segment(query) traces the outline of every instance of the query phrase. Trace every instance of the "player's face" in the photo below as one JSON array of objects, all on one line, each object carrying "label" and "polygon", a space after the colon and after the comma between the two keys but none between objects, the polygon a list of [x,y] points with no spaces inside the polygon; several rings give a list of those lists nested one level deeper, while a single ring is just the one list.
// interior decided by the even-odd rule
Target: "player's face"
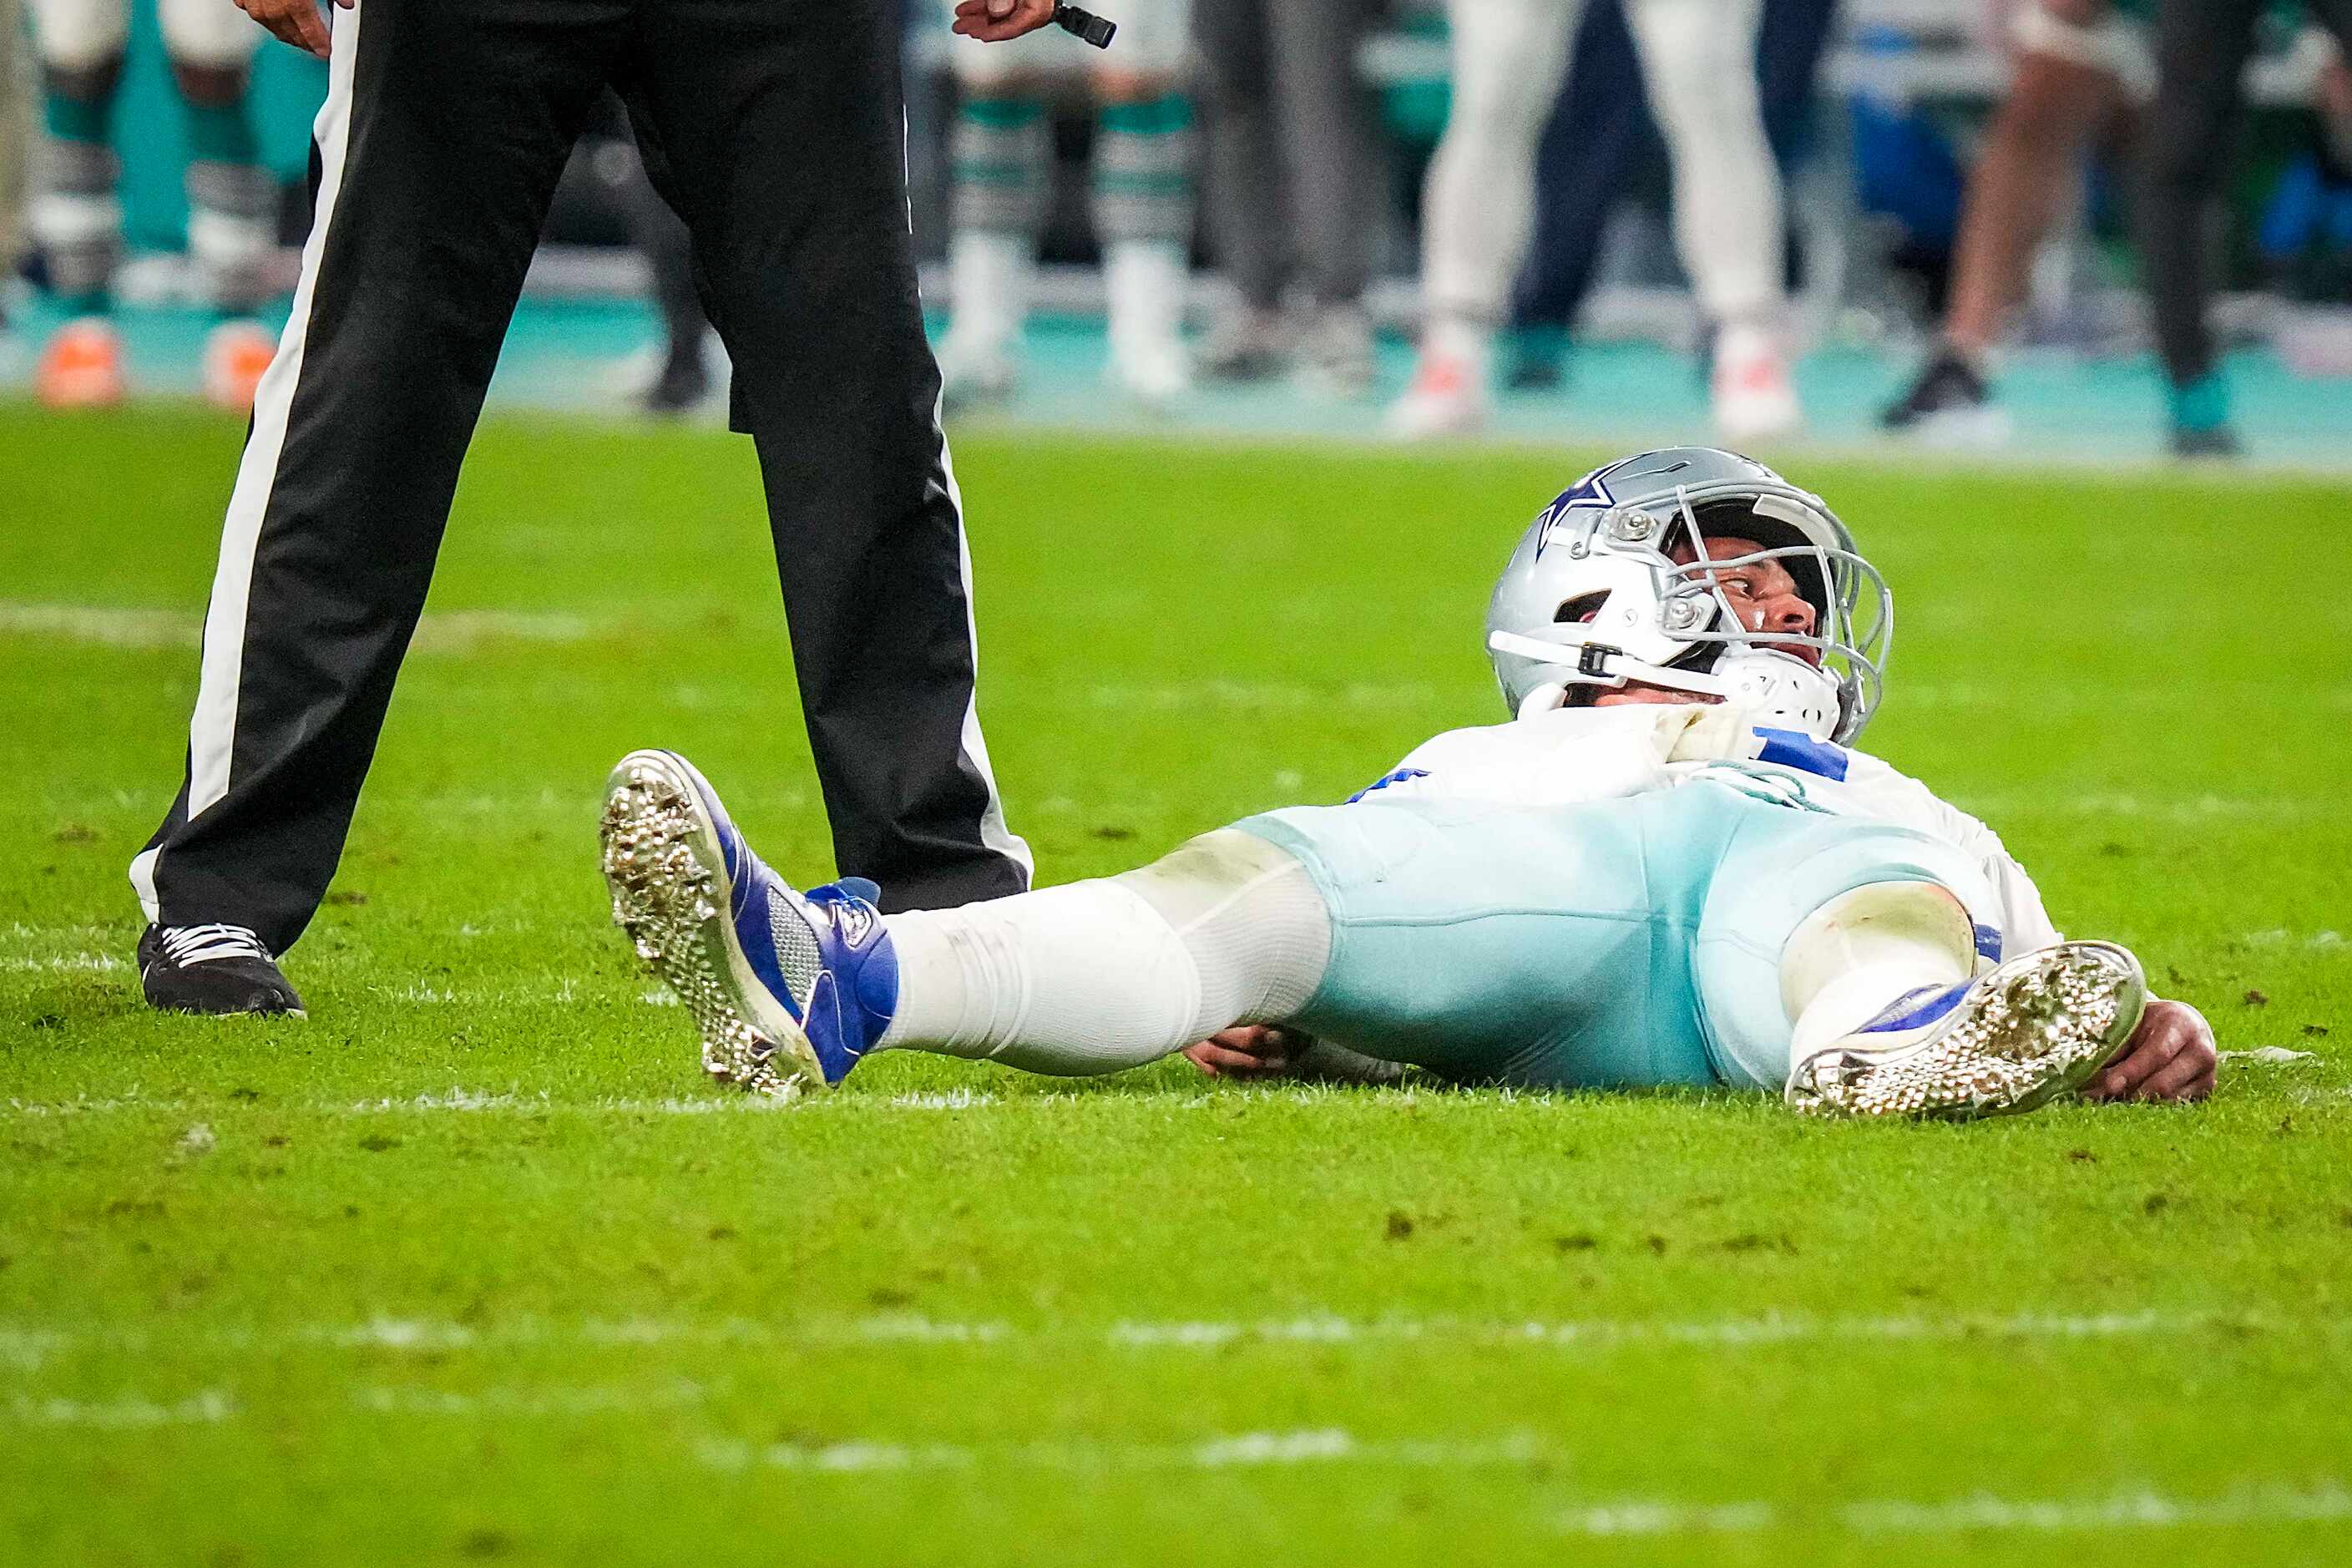
[{"label": "player's face", "polygon": [[[1780,631],[1801,637],[1812,635],[1818,618],[1812,605],[1800,593],[1796,581],[1777,560],[1766,560],[1717,570],[1710,574],[1744,627],[1752,632]],[[1714,703],[1717,698],[1628,680],[1624,687],[1603,691],[1593,699],[1594,707],[1636,703]],[[1735,535],[1710,535],[1704,540],[1709,560],[1728,559],[1761,552],[1765,547],[1755,540]],[[1817,668],[1822,660],[1820,649],[1801,644],[1766,644]],[[1689,563],[1688,551],[1675,553],[1677,563]]]},{"label": "player's face", "polygon": [[[1767,560],[1716,570],[1708,574],[1722,590],[1743,627],[1752,632],[1780,631],[1799,637],[1811,637],[1818,620],[1814,607],[1801,594],[1795,580],[1779,560]],[[1766,547],[1755,540],[1734,535],[1709,536],[1704,541],[1709,559],[1729,559],[1762,552]],[[1818,668],[1822,658],[1818,648],[1800,643],[1766,645]],[[1686,553],[1677,563],[1687,563]]]}]

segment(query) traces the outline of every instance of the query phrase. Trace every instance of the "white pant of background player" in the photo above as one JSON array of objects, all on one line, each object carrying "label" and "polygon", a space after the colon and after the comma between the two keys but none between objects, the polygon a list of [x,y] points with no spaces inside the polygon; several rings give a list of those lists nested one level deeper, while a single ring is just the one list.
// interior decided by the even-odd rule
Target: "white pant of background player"
[{"label": "white pant of background player", "polygon": [[[1052,152],[1046,97],[1083,80],[1098,108],[1092,174],[1092,207],[1108,302],[1111,378],[1147,406],[1163,404],[1186,390],[1191,377],[1181,336],[1194,211],[1190,107],[1181,91],[1189,51],[1190,0],[1129,0],[1111,16],[1118,29],[1111,48],[1098,51],[1056,28],[1046,28],[1008,44],[984,44],[950,34],[947,47],[961,100],[952,130],[950,263],[951,324],[937,353],[951,405],[1006,395],[1015,381],[1021,334],[1028,318],[1050,185]],[[939,26],[944,33],[951,9],[940,0]]]},{"label": "white pant of background player", "polygon": [[[1789,377],[1781,185],[1762,122],[1755,58],[1762,0],[1624,0],[1648,97],[1673,160],[1675,239],[1702,310],[1717,330],[1713,393],[1718,432],[1734,445],[1791,432],[1801,415]],[[1428,321],[1419,374],[1391,418],[1396,434],[1416,437],[1469,431],[1486,423],[1494,334],[1503,320],[1530,237],[1537,145],[1565,78],[1584,0],[1448,0],[1453,45],[1452,111],[1424,189],[1423,280]]]}]

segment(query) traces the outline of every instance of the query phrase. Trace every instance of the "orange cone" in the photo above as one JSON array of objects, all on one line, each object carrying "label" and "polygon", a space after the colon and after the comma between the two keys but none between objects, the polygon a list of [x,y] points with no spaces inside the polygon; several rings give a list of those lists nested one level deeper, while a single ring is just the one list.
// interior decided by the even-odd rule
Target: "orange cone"
[{"label": "orange cone", "polygon": [[238,413],[250,412],[259,382],[276,353],[276,340],[266,330],[250,321],[229,321],[215,327],[207,338],[203,364],[203,390],[207,400],[217,406]]},{"label": "orange cone", "polygon": [[121,338],[110,322],[100,318],[89,317],[70,321],[52,336],[38,360],[35,374],[35,392],[40,402],[55,409],[110,406],[121,403],[127,393]]}]

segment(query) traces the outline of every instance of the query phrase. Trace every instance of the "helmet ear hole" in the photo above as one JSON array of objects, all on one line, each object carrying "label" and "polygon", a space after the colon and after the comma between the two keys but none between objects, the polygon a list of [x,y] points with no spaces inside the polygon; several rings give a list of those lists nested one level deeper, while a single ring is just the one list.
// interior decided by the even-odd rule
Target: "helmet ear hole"
[{"label": "helmet ear hole", "polygon": [[1553,618],[1556,624],[1580,624],[1595,620],[1610,596],[1606,591],[1580,595],[1560,603]]}]

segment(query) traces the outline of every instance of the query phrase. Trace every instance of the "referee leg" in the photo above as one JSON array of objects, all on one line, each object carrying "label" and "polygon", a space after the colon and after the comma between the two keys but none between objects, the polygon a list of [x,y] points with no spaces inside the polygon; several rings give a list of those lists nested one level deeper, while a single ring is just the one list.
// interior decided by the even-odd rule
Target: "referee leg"
[{"label": "referee leg", "polygon": [[131,871],[149,917],[168,926],[218,921],[251,927],[274,953],[299,938],[332,876],[404,650],[422,606],[463,456],[563,160],[624,40],[625,0],[366,0],[335,14],[330,90],[315,126],[315,218],[289,321],[260,389],[224,531],[207,616],[184,784],[166,820]]},{"label": "referee leg", "polygon": [[710,314],[735,363],[734,423],[754,437],[764,480],[801,696],[841,872],[877,880],[886,910],[951,905],[1023,891],[1031,871],[1027,847],[1007,829],[977,716],[970,568],[957,489],[937,414],[940,381],[923,332],[906,202],[898,6],[893,0],[806,5],[763,0],[672,0],[645,11],[625,89],[653,177],[691,228]]}]

